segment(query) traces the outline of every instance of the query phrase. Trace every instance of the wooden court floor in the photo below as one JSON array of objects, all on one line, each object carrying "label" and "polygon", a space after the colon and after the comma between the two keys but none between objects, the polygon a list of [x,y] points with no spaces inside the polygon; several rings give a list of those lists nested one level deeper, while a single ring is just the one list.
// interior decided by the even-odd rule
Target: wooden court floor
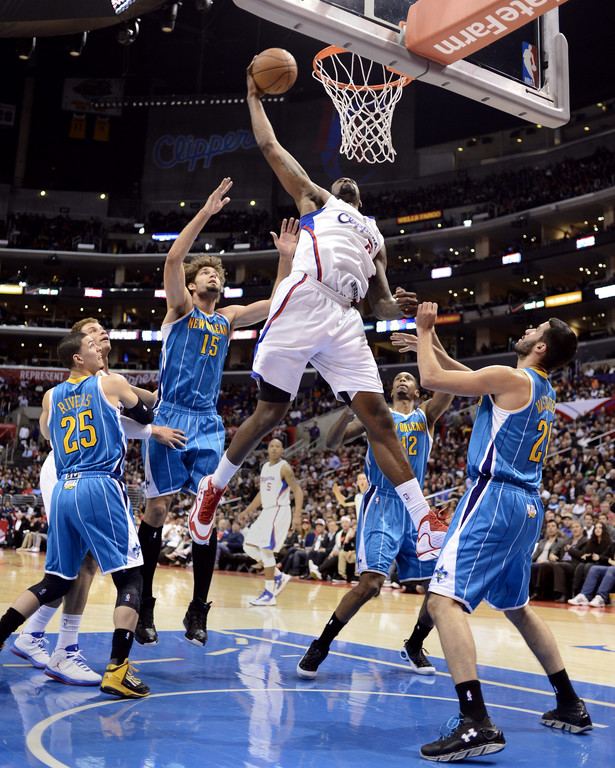
[{"label": "wooden court floor", "polygon": [[[419,745],[437,738],[440,725],[457,713],[455,693],[435,630],[424,645],[437,670],[435,677],[424,678],[408,673],[398,653],[415,623],[422,597],[388,589],[363,608],[340,634],[315,681],[299,681],[294,670],[305,649],[320,632],[348,587],[294,579],[279,597],[276,607],[251,607],[247,602],[261,590],[261,578],[248,574],[215,573],[210,596],[209,641],[203,650],[184,641],[182,619],[192,592],[192,571],[174,568],[159,568],[155,578],[156,622],[161,641],[153,648],[133,647],[131,658],[153,695],[140,701],[118,701],[93,689],[58,684],[10,652],[10,640],[0,655],[0,768],[26,765],[76,768],[191,767],[196,765],[257,767],[413,765],[427,765],[418,754]],[[498,613],[482,605],[469,620],[477,643],[479,669],[490,714],[506,734],[507,748],[496,756],[477,760],[485,764],[571,767],[591,763],[612,765],[615,747],[615,610],[540,603],[534,606],[556,636],[568,670],[596,725],[593,732],[577,737],[540,726],[540,714],[554,705],[554,697],[541,669],[512,626]],[[81,647],[88,664],[102,673],[109,653],[114,591],[110,577],[96,576],[82,624]],[[41,578],[45,555],[0,550],[0,610],[4,612],[18,593]],[[49,627],[50,646],[53,650],[59,619],[58,612]]]}]

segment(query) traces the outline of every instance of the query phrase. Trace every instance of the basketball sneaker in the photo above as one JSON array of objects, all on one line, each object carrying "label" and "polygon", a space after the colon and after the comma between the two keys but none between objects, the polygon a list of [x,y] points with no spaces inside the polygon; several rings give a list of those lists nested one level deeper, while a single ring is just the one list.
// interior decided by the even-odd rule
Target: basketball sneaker
[{"label": "basketball sneaker", "polygon": [[593,729],[593,725],[583,700],[579,699],[573,703],[559,707],[543,714],[541,723],[546,726],[568,731],[574,734],[584,733]]},{"label": "basketball sneaker", "polygon": [[400,654],[401,658],[408,664],[411,671],[419,675],[435,675],[436,669],[429,661],[420,647],[417,651],[410,648],[409,639],[404,641],[404,647],[401,649]]},{"label": "basketball sneaker", "polygon": [[154,608],[156,599],[152,597],[142,600],[137,624],[135,630],[134,640],[141,646],[150,646],[158,644],[158,636],[154,621]]},{"label": "basketball sneaker", "polygon": [[117,696],[121,698],[141,698],[150,694],[150,688],[132,674],[138,670],[131,665],[127,658],[122,664],[118,665],[108,664],[100,688],[102,692]]},{"label": "basketball sneaker", "polygon": [[444,520],[443,514],[439,513],[434,510],[430,510],[423,518],[418,527],[416,553],[419,560],[424,561],[437,559],[445,537],[448,530],[448,526]]},{"label": "basketball sneaker", "polygon": [[308,567],[309,573],[311,578],[317,580],[322,581],[322,575],[318,567],[310,560],[308,560]]},{"label": "basketball sneaker", "polygon": [[254,606],[267,605],[272,606],[276,605],[276,599],[273,593],[265,589],[259,596],[249,601],[249,604]]},{"label": "basketball sneaker", "polygon": [[101,675],[91,669],[84,661],[79,647],[75,644],[62,648],[58,648],[53,652],[47,665],[44,670],[44,674],[60,682],[70,685],[84,686],[99,685],[102,680]]},{"label": "basketball sneaker", "polygon": [[207,618],[212,602],[205,602],[202,607],[192,601],[189,606],[183,620],[183,624],[186,631],[184,636],[188,642],[200,647],[204,647],[208,640],[207,625]]},{"label": "basketball sneaker", "polygon": [[274,589],[273,593],[274,597],[277,597],[285,587],[291,579],[291,577],[289,574],[281,573],[274,577]]},{"label": "basketball sneaker", "polygon": [[189,528],[192,539],[198,544],[204,544],[208,543],[214,526],[214,515],[225,488],[219,489],[211,484],[212,475],[207,475],[202,478],[198,485],[196,498],[189,512]]},{"label": "basketball sneaker", "polygon": [[314,640],[298,664],[296,671],[298,676],[302,679],[312,679],[316,678],[319,665],[324,661],[328,654],[328,649],[322,649],[319,645],[317,640]]},{"label": "basketball sneaker", "polygon": [[592,600],[587,604],[591,607],[602,608],[606,606],[605,601],[601,595],[596,594]]},{"label": "basketball sneaker", "polygon": [[449,762],[495,753],[504,749],[506,742],[503,734],[488,716],[479,722],[468,716],[452,717],[441,730],[447,729],[440,739],[434,742],[423,745],[420,750],[420,755],[428,760]]},{"label": "basketball sneaker", "polygon": [[568,604],[580,606],[585,606],[589,605],[589,601],[587,597],[583,593],[579,593],[574,597],[568,600]]},{"label": "basketball sneaker", "polygon": [[49,662],[50,656],[45,646],[48,642],[43,632],[29,633],[23,632],[16,637],[9,649],[16,655],[26,660],[34,667],[40,669],[44,669]]}]

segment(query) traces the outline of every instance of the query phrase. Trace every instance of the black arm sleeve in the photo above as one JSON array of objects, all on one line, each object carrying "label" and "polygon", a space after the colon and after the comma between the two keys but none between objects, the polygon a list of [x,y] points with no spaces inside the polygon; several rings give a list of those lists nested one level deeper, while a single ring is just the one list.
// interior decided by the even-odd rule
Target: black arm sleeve
[{"label": "black arm sleeve", "polygon": [[147,406],[143,402],[139,396],[137,404],[130,408],[124,408],[123,415],[136,421],[141,424],[149,424],[153,422],[154,416],[153,410]]}]

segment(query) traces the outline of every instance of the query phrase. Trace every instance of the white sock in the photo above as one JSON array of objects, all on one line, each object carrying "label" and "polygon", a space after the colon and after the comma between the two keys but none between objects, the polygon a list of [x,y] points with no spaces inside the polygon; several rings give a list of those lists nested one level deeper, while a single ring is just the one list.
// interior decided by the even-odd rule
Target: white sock
[{"label": "white sock", "polygon": [[78,635],[80,624],[82,619],[82,615],[73,615],[62,613],[60,624],[60,629],[57,642],[56,649],[63,649],[73,645],[78,645]]},{"label": "white sock", "polygon": [[212,477],[211,481],[214,486],[219,489],[225,488],[230,480],[239,469],[240,469],[241,465],[235,465],[230,462],[227,457],[227,453],[225,452],[219,464]]},{"label": "white sock", "polygon": [[420,523],[423,518],[429,511],[429,506],[420,487],[417,478],[412,479],[395,487],[397,493],[403,502],[409,514],[416,529],[418,530]]},{"label": "white sock", "polygon": [[21,633],[27,633],[31,634],[37,632],[45,632],[47,626],[59,606],[53,607],[45,605],[42,605],[30,618]]},{"label": "white sock", "polygon": [[265,589],[272,594],[273,594],[274,590],[274,580],[266,580],[265,583]]}]

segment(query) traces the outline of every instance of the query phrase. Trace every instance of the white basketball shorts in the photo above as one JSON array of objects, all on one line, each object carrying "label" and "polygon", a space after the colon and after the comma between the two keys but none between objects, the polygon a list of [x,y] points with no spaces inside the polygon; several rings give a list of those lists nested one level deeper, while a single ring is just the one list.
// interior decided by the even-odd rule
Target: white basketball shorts
[{"label": "white basketball shorts", "polygon": [[291,509],[290,505],[275,505],[277,506],[263,508],[259,516],[250,527],[245,536],[244,545],[248,545],[262,549],[269,549],[276,553],[280,550],[288,534],[292,520]]},{"label": "white basketball shorts", "polygon": [[253,366],[253,375],[290,394],[292,399],[296,396],[304,370],[310,362],[327,381],[338,399],[340,392],[347,392],[351,400],[357,392],[372,392],[383,393],[383,387],[375,361],[366,339],[360,313],[339,294],[305,273],[293,272],[280,283],[274,296],[268,319],[257,344]]},{"label": "white basketball shorts", "polygon": [[41,493],[46,514],[49,518],[51,507],[51,501],[54,488],[57,481],[57,477],[53,453],[51,449],[41,468],[39,481]]}]

